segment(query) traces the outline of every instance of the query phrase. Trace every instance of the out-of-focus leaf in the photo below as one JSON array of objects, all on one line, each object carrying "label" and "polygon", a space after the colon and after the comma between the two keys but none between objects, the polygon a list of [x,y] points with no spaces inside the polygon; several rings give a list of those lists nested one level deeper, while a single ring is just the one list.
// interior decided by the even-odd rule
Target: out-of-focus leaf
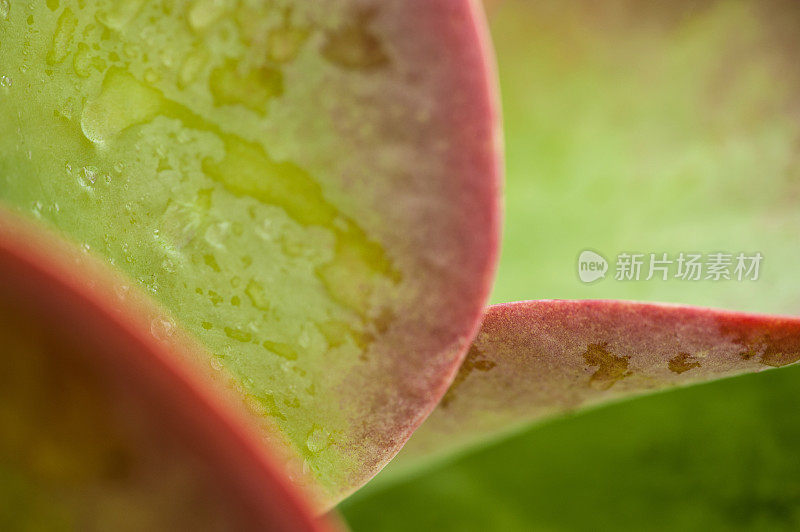
[{"label": "out-of-focus leaf", "polygon": [[[492,303],[551,298],[649,300],[772,313],[797,313],[800,306],[796,267],[800,262],[800,246],[794,245],[800,222],[799,197],[800,91],[800,10],[797,3],[778,0],[693,0],[662,2],[631,0],[589,1],[503,0],[491,19],[503,98],[507,165],[503,248]],[[679,253],[758,252],[765,256],[758,282],[687,282],[679,279],[613,282],[614,262],[618,253],[669,254],[673,260]],[[606,280],[584,285],[576,277],[576,258],[586,248],[601,252],[612,265]]]},{"label": "out-of-focus leaf", "polygon": [[369,485],[341,507],[353,531],[399,532],[409,530],[439,530],[449,532],[616,531],[745,530],[795,531],[800,525],[800,463],[797,459],[800,423],[795,422],[800,403],[797,391],[800,367],[796,366],[728,379],[663,394],[656,394],[552,422],[422,472],[412,479],[371,491]]},{"label": "out-of-focus leaf", "polygon": [[270,530],[276,532],[321,532],[334,530],[335,522],[320,522],[306,493],[295,485],[302,473],[286,468],[286,450],[273,426],[252,431],[252,420],[241,415],[225,389],[207,375],[204,350],[179,331],[160,330],[157,338],[152,329],[162,326],[163,310],[135,289],[119,290],[124,278],[60,238],[0,209],[0,458],[0,530],[190,530],[216,532],[223,530]]}]

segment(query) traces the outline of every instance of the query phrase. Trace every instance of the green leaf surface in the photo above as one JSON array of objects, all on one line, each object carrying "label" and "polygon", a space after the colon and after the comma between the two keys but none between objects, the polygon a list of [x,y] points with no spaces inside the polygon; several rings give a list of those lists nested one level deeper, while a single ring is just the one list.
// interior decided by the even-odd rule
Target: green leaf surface
[{"label": "green leaf surface", "polygon": [[392,456],[442,396],[476,329],[494,271],[499,228],[499,182],[497,114],[484,30],[477,4],[467,1],[233,1],[56,0],[45,2],[0,2],[0,201],[55,228],[88,251],[106,259],[172,312],[152,328],[160,336],[184,327],[209,349],[208,371],[232,375],[244,403],[255,418],[275,422],[296,447],[298,465],[316,479],[328,504],[363,484]]}]

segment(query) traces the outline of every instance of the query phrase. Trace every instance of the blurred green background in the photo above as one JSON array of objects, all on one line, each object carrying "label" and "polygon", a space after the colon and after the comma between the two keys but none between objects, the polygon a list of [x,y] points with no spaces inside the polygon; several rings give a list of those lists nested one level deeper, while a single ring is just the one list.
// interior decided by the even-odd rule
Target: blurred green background
[{"label": "blurred green background", "polygon": [[[497,53],[504,110],[507,164],[503,253],[492,302],[549,298],[608,298],[678,302],[754,311],[797,314],[800,310],[800,290],[795,276],[800,262],[800,69],[800,4],[785,0],[608,1],[505,0],[492,12],[491,27]],[[548,423],[400,480],[374,482],[342,505],[343,514],[354,531],[432,530],[485,531],[544,530],[800,530],[800,367],[747,376],[639,399]],[[759,281],[614,281],[613,262],[619,252],[663,253],[761,252],[764,257]],[[601,252],[612,264],[608,277],[589,286],[576,276],[576,258],[585,248]]]}]

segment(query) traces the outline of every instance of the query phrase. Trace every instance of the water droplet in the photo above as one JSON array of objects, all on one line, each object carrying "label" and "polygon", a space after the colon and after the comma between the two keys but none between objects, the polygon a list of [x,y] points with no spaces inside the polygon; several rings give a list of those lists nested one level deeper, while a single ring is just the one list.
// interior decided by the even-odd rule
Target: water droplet
[{"label": "water droplet", "polygon": [[310,336],[307,329],[304,329],[300,335],[298,339],[298,343],[302,348],[307,349],[310,345],[311,341]]},{"label": "water droplet", "polygon": [[287,472],[289,479],[292,483],[298,486],[303,486],[307,484],[308,478],[304,473],[304,464],[305,460],[302,460],[298,457],[294,458],[290,458],[287,462],[286,472]]},{"label": "water droplet", "polygon": [[189,12],[188,18],[191,27],[196,31],[201,31],[207,28],[223,15],[226,9],[225,3],[219,0],[200,0],[193,5]]},{"label": "water droplet", "polygon": [[125,300],[130,290],[130,287],[126,285],[117,285],[114,290],[117,296],[121,301]]},{"label": "water droplet", "polygon": [[306,446],[309,451],[314,454],[317,454],[322,451],[330,445],[329,439],[330,435],[328,432],[320,427],[315,426],[309,434],[306,442]]},{"label": "water droplet", "polygon": [[13,85],[13,81],[10,77],[3,75],[4,76],[0,76],[0,84],[4,87],[9,88]]},{"label": "water droplet", "polygon": [[221,371],[223,369],[223,365],[221,360],[219,356],[215,355],[211,357],[210,364],[213,369],[217,371]]},{"label": "water droplet", "polygon": [[175,324],[170,319],[163,317],[156,317],[151,322],[151,333],[157,340],[164,341],[168,340],[175,332]]},{"label": "water droplet", "polygon": [[112,5],[107,9],[98,13],[96,17],[98,21],[112,29],[120,30],[126,26],[138,13],[142,6],[143,0],[119,0],[110,4]]},{"label": "water droplet", "polygon": [[[134,78],[131,74],[117,70],[112,70],[107,73],[100,94],[84,106],[81,115],[81,128],[84,135],[87,139],[96,144],[104,144],[129,127],[150,121],[158,114],[162,104],[162,97],[158,92]],[[135,106],[130,104],[136,102]]]},{"label": "water droplet", "polygon": [[8,16],[10,11],[10,5],[9,0],[0,0],[0,19],[6,20]]},{"label": "water droplet", "polygon": [[224,222],[220,222],[209,226],[204,235],[206,241],[211,245],[219,249],[226,249],[226,243],[230,240],[229,236],[230,230],[230,223]]},{"label": "water droplet", "polygon": [[[79,22],[78,18],[70,8],[66,7],[58,19],[52,41],[52,45],[46,57],[47,64],[53,65],[63,62],[71,52],[71,46],[74,38],[74,34]],[[32,23],[32,15],[27,22]]]},{"label": "water droplet", "polygon": [[76,75],[83,78],[86,78],[90,76],[92,63],[92,58],[90,48],[84,43],[79,43],[78,48],[73,57],[73,69]]},{"label": "water droplet", "polygon": [[124,170],[125,167],[124,163],[120,161],[115,164],[114,167],[115,172],[120,173]]},{"label": "water droplet", "polygon": [[184,88],[193,82],[197,78],[201,71],[208,61],[207,55],[204,53],[191,53],[184,61],[179,73],[178,82],[179,88]]},{"label": "water droplet", "polygon": [[161,78],[160,74],[156,71],[152,69],[148,69],[144,74],[144,78],[147,83],[152,84],[157,83]]},{"label": "water droplet", "polygon": [[81,186],[85,188],[91,188],[95,183],[97,179],[98,171],[96,167],[92,166],[86,166],[81,169],[78,176],[78,180]]}]

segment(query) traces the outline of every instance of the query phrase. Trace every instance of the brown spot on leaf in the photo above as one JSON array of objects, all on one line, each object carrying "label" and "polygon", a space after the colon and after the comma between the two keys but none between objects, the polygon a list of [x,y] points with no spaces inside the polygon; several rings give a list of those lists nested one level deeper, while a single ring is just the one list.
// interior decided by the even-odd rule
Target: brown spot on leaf
[{"label": "brown spot on leaf", "polygon": [[358,13],[352,21],[335,31],[329,32],[321,51],[323,57],[332,63],[351,70],[370,70],[386,66],[390,61],[380,40],[368,27],[370,21],[374,15],[373,11]]},{"label": "brown spot on leaf", "polygon": [[272,61],[279,63],[285,63],[294,59],[299,52],[301,47],[307,39],[310,32],[306,29],[287,25],[271,31],[268,36],[268,58]]},{"label": "brown spot on leaf", "polygon": [[793,335],[789,335],[778,338],[771,338],[768,334],[766,337],[766,346],[761,356],[761,363],[773,367],[781,367],[791,364],[800,360],[800,338]]},{"label": "brown spot on leaf", "polygon": [[441,401],[441,407],[447,407],[455,397],[456,390],[474,370],[485,372],[492,369],[496,366],[496,362],[484,358],[484,354],[474,345],[472,345],[467,355],[450,387],[444,396]]},{"label": "brown spot on leaf", "polygon": [[386,306],[382,308],[377,316],[372,320],[376,330],[381,335],[386,333],[391,325],[396,319],[394,311],[391,307]]},{"label": "brown spot on leaf", "polygon": [[737,355],[744,360],[749,360],[758,355],[758,351],[752,346],[760,342],[755,339],[759,336],[754,332],[747,334],[741,329],[734,324],[729,323],[725,321],[720,321],[720,333],[724,336],[730,336],[732,342],[742,347],[742,351]]},{"label": "brown spot on leaf", "polygon": [[282,71],[271,67],[263,67],[252,70],[242,70],[235,61],[229,61],[222,66],[215,69],[211,74],[209,80],[209,86],[216,105],[241,105],[257,113],[266,114],[269,102],[273,99],[281,96],[285,90]]},{"label": "brown spot on leaf", "polygon": [[617,382],[631,374],[628,370],[629,358],[615,355],[608,351],[608,343],[588,344],[586,351],[582,354],[586,364],[598,368],[591,377],[589,383],[592,387],[602,390],[607,390]]},{"label": "brown spot on leaf", "polygon": [[800,337],[793,325],[788,323],[777,322],[768,329],[762,328],[758,330],[739,330],[731,325],[721,325],[721,332],[733,336],[733,342],[741,346],[742,350],[738,355],[744,360],[749,360],[760,355],[760,362],[766,366],[775,367],[781,367],[791,364],[800,360]]},{"label": "brown spot on leaf", "polygon": [[739,353],[739,356],[744,360],[749,360],[757,355],[757,352],[752,348],[747,348],[746,350]]},{"label": "brown spot on leaf", "polygon": [[669,360],[668,365],[669,369],[674,373],[681,374],[692,369],[700,367],[701,365],[699,361],[689,353],[680,353]]}]

